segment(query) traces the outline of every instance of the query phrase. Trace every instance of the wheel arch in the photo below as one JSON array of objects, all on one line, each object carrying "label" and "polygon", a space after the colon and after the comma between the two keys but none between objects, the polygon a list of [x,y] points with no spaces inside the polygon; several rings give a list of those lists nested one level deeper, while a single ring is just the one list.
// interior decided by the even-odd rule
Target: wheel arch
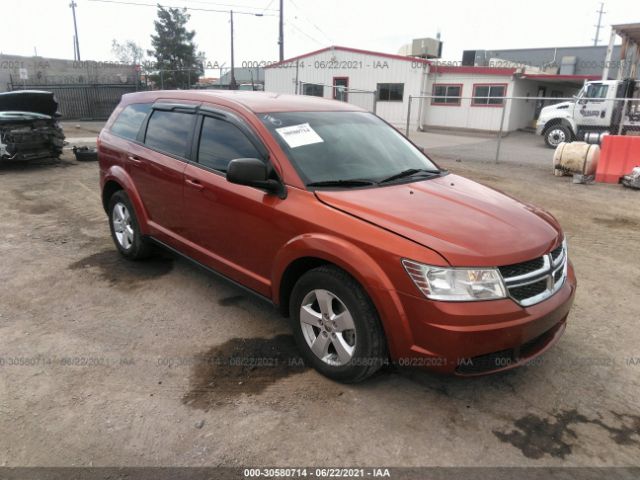
[{"label": "wheel arch", "polygon": [[148,234],[148,217],[141,198],[132,180],[126,171],[121,167],[117,166],[113,166],[104,174],[102,192],[102,201],[105,211],[107,211],[110,198],[115,193],[121,190],[125,191],[131,202],[143,234]]},{"label": "wheel arch", "polygon": [[546,136],[547,132],[553,127],[558,125],[563,126],[569,129],[571,134],[574,139],[577,132],[575,124],[569,120],[565,118],[553,118],[547,122],[542,133],[543,136]]},{"label": "wheel arch", "polygon": [[387,275],[372,257],[358,247],[343,239],[324,234],[306,234],[295,238],[286,244],[276,256],[272,277],[272,299],[285,317],[289,315],[289,302],[292,290],[298,279],[308,271],[322,265],[333,265],[343,270],[353,277],[363,288],[373,303],[379,315],[389,351],[393,357],[406,346],[413,343],[407,319],[399,297]]}]

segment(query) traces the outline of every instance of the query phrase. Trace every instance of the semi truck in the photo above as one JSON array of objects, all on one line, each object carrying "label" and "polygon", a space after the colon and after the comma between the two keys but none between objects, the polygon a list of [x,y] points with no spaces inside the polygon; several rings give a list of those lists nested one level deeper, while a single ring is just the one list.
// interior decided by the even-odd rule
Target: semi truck
[{"label": "semi truck", "polygon": [[559,103],[545,107],[541,111],[536,126],[536,133],[543,136],[547,147],[555,148],[562,142],[570,142],[576,140],[584,140],[586,134],[593,132],[597,133],[626,134],[634,132],[640,133],[640,88],[637,81],[630,79],[624,80],[607,80],[586,82],[580,92],[569,101]]}]

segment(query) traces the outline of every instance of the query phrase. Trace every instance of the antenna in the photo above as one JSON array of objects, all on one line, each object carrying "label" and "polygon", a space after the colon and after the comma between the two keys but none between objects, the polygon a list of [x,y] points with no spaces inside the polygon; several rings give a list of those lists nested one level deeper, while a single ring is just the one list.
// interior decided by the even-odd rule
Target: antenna
[{"label": "antenna", "polygon": [[608,12],[604,12],[604,4],[602,1],[600,4],[600,9],[595,13],[598,13],[598,22],[596,26],[595,24],[596,30],[596,32],[594,40],[594,46],[598,46],[600,28],[603,28],[601,24],[602,22],[602,18],[603,14],[605,14]]}]

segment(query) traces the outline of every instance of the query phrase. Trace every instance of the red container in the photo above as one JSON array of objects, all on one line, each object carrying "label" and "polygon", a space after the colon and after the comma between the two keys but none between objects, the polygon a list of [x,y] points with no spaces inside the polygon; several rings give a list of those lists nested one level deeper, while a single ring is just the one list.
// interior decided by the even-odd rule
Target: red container
[{"label": "red container", "polygon": [[600,157],[597,168],[595,178],[597,182],[612,183],[619,183],[622,176],[628,174],[636,166],[640,166],[640,136],[620,136],[608,135],[603,137]]}]

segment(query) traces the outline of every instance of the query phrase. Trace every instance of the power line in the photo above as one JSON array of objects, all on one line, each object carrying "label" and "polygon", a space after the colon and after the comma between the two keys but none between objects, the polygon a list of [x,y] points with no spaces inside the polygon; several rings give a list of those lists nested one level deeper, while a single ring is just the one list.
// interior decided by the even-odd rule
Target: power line
[{"label": "power line", "polygon": [[324,43],[320,41],[308,34],[291,22],[286,22],[286,25],[293,28],[307,37],[313,41],[320,45],[324,45]]},{"label": "power line", "polygon": [[[182,6],[163,5],[159,4],[144,3],[140,3],[128,1],[114,0],[89,0],[87,1],[94,2],[116,4],[136,6],[145,6],[157,8],[157,7],[168,8],[175,8],[188,10],[193,11],[202,11],[229,14],[229,9],[222,10],[220,9],[214,9],[198,8]],[[276,15],[272,14],[267,14],[243,11],[238,11],[234,10],[234,13],[239,14],[255,16],[268,16],[272,17]]]},{"label": "power line", "polygon": [[289,1],[303,17],[307,22],[326,38],[329,42],[333,44],[334,43],[332,38],[327,35],[324,31],[313,22],[312,22],[306,14],[293,0],[289,0]]},{"label": "power line", "polygon": [[[271,5],[273,4],[274,0],[270,0],[266,7],[265,7],[261,10],[265,11],[268,10]],[[273,10],[275,10],[274,8]]]},{"label": "power line", "polygon": [[230,4],[213,2],[202,0],[181,0],[187,3],[191,3],[216,6],[222,6],[234,8],[234,12],[236,12],[235,8],[243,8],[259,10],[263,11],[263,12],[268,10],[276,13],[277,9],[272,9],[259,7],[249,6],[251,5]]}]

